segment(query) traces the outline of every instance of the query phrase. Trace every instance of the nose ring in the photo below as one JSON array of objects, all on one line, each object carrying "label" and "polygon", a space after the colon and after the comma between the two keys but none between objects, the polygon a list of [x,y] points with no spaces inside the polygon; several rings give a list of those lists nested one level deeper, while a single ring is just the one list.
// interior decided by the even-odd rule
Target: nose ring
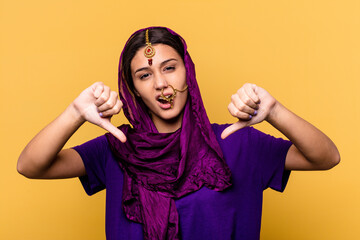
[{"label": "nose ring", "polygon": [[167,101],[169,103],[170,103],[172,109],[173,107],[173,101],[176,96],[177,92],[183,92],[188,89],[188,86],[187,86],[182,90],[175,89],[172,85],[167,85],[170,86],[172,88],[173,92],[173,94],[166,96],[165,96],[163,92],[164,92],[164,88],[163,87],[161,91],[161,95],[160,99]]}]

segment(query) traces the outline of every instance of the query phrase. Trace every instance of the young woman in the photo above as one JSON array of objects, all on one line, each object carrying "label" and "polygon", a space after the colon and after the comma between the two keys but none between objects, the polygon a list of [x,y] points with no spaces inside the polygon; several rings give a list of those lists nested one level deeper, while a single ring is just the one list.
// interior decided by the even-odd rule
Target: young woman
[{"label": "young woman", "polygon": [[[263,190],[269,187],[279,191],[284,190],[291,170],[323,170],[332,168],[341,160],[336,147],[328,137],[309,123],[289,111],[261,87],[247,83],[234,94],[228,107],[229,111],[239,121],[231,125],[210,124],[204,108],[195,76],[195,70],[184,40],[169,28],[153,27],[135,32],[126,43],[120,59],[119,70],[119,84],[120,100],[117,94],[102,83],[96,83],[84,90],[62,114],[35,136],[22,152],[18,161],[18,171],[28,178],[60,178],[79,177],[86,191],[90,195],[106,188],[106,234],[108,239],[259,239]],[[86,120],[109,131],[109,133],[70,149],[62,149],[67,140]],[[290,141],[275,138],[249,127],[265,120],[284,134]],[[110,122],[111,117],[122,110],[131,124],[114,127]]]}]

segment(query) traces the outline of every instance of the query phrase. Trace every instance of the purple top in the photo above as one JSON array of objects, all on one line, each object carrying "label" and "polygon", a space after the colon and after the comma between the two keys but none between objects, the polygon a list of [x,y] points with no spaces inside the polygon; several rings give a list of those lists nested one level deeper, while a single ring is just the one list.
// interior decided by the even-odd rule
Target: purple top
[{"label": "purple top", "polygon": [[[241,129],[224,140],[219,137],[227,125],[211,124],[224,155],[226,161],[232,172],[232,185],[229,189],[219,192],[203,187],[199,190],[174,201],[180,217],[180,234],[182,239],[219,239],[223,240],[232,239],[252,240],[259,239],[260,233],[262,206],[263,190],[270,187],[278,191],[284,191],[290,172],[284,170],[286,154],[292,142],[267,135],[251,127]],[[109,240],[125,239],[138,240],[143,239],[142,225],[131,221],[127,219],[121,207],[123,186],[123,173],[116,159],[111,151],[106,136],[101,136],[74,148],[83,159],[87,174],[80,179],[87,194],[91,195],[106,188],[106,235]]]}]

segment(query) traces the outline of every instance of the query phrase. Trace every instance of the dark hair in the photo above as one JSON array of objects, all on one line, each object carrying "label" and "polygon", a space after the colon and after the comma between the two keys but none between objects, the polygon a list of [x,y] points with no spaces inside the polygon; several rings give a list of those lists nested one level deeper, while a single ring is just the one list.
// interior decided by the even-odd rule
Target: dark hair
[{"label": "dark hair", "polygon": [[[142,31],[133,35],[124,48],[123,52],[122,63],[121,61],[123,71],[123,75],[131,91],[134,91],[134,86],[131,73],[131,62],[133,58],[139,49],[140,48],[146,46],[145,33],[147,31]],[[184,47],[182,41],[179,36],[171,34],[166,28],[158,27],[155,28],[149,28],[149,40],[152,45],[157,44],[163,44],[168,45],[175,49],[184,61]]]}]

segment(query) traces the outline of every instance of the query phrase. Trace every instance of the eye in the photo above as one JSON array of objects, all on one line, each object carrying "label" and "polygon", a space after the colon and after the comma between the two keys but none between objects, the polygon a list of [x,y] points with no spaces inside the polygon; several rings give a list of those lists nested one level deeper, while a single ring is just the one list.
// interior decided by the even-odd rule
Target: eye
[{"label": "eye", "polygon": [[148,73],[141,75],[140,78],[142,80],[145,78],[149,77],[151,75]]},{"label": "eye", "polygon": [[164,68],[164,71],[170,71],[175,70],[175,67],[173,66],[168,66]]}]

